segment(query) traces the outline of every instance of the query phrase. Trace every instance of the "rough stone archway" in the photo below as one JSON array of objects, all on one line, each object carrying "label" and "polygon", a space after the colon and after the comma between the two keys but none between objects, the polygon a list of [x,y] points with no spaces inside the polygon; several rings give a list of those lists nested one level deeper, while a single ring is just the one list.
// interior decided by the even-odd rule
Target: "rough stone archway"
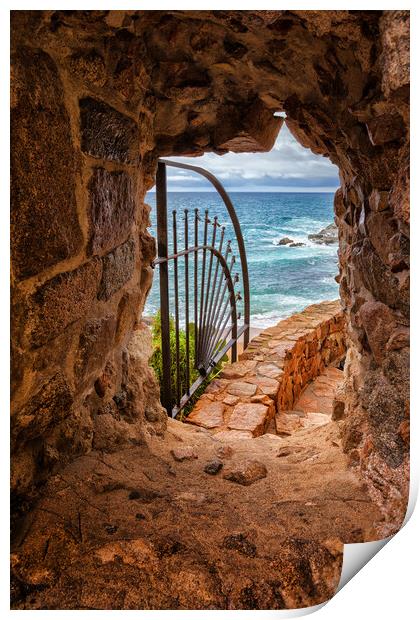
[{"label": "rough stone archway", "polygon": [[135,328],[151,283],[154,242],[147,231],[148,209],[143,197],[153,184],[158,156],[269,150],[283,121],[272,114],[285,110],[289,129],[303,145],[329,158],[340,167],[341,187],[334,200],[340,236],[340,291],[348,322],[351,345],[347,361],[347,405],[343,444],[353,462],[358,463],[373,496],[384,508],[387,520],[384,534],[397,528],[405,512],[408,479],[409,209],[408,197],[409,117],[409,20],[407,11],[31,11],[17,11],[12,14],[12,207],[13,333],[12,418],[13,461],[12,486],[19,501],[36,495],[36,488],[62,463],[93,448],[109,451],[128,441],[139,441],[148,433],[165,433],[165,418],[157,399],[157,388],[148,366],[144,331]]}]

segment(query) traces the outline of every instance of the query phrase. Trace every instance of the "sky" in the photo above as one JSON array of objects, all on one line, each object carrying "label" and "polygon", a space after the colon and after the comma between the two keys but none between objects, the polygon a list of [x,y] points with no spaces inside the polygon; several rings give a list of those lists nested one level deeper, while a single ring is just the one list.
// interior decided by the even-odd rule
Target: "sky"
[{"label": "sky", "polygon": [[[207,153],[200,157],[178,157],[166,158],[203,167],[216,175],[228,191],[310,192],[335,192],[339,185],[338,168],[327,158],[315,154],[298,143],[284,124],[271,151],[267,153],[228,153],[222,156],[211,153]],[[169,168],[167,172],[168,184],[168,191],[213,191],[210,183],[199,175],[184,170]]]}]

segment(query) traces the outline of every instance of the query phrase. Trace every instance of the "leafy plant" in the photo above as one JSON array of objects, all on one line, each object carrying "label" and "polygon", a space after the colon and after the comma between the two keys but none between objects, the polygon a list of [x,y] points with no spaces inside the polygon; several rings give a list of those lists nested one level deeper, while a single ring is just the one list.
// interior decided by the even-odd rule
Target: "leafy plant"
[{"label": "leafy plant", "polygon": [[[153,352],[150,360],[150,364],[154,370],[160,385],[162,386],[163,380],[163,369],[161,343],[161,317],[159,311],[152,320],[152,332]],[[171,376],[171,384],[172,406],[176,405],[177,383],[176,333],[175,320],[171,315],[169,322],[169,336],[170,342],[171,364],[170,374]],[[224,364],[228,359],[226,354],[222,359],[198,388],[188,403],[178,415],[178,419],[183,419],[189,414],[198,398],[199,398],[209,384],[220,372]],[[188,386],[186,382],[187,358],[187,342],[185,330],[179,328],[179,363],[180,393],[181,397],[187,390]],[[199,371],[195,367],[195,331],[194,324],[190,323],[188,327],[189,333],[189,383],[191,386],[200,375]]]}]

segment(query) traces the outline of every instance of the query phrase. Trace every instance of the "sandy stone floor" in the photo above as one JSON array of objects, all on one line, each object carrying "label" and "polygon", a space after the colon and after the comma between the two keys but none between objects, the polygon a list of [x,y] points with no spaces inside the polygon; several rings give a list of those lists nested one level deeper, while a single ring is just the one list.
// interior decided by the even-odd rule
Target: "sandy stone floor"
[{"label": "sandy stone floor", "polygon": [[330,369],[302,392],[291,415],[305,422],[279,435],[270,432],[256,438],[224,441],[217,440],[206,429],[170,420],[166,436],[110,454],[94,452],[78,459],[52,478],[36,508],[19,523],[12,550],[14,609],[276,609],[311,606],[332,597],[340,578],[343,543],[376,539],[375,528],[381,517],[358,478],[348,466],[341,449],[338,424],[330,421],[332,393],[341,378],[339,370]]}]

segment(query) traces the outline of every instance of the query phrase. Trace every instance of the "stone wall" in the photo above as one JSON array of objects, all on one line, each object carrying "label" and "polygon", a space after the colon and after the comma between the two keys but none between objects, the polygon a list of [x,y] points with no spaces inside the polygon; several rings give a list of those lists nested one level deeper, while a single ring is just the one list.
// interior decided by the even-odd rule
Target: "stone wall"
[{"label": "stone wall", "polygon": [[147,232],[148,209],[143,201],[146,190],[152,186],[158,155],[197,155],[209,150],[217,153],[270,150],[283,121],[273,113],[285,110],[289,129],[303,145],[330,159],[340,168],[341,188],[336,195],[335,208],[340,238],[340,289],[348,324],[351,344],[347,362],[346,449],[364,473],[372,494],[383,506],[389,522],[400,523],[407,496],[408,437],[409,117],[409,11],[18,11],[12,14],[12,170],[13,366],[12,435],[14,439],[14,488],[23,492],[67,455],[90,449],[104,408],[119,425],[118,417],[144,420],[144,403],[134,395],[127,381],[129,363],[127,344],[150,285],[150,264],[155,246]]},{"label": "stone wall", "polygon": [[[165,428],[166,417],[158,401],[156,381],[147,364],[148,332],[137,323],[152,279],[151,262],[155,256],[154,241],[147,232],[148,210],[142,199],[154,173],[154,167],[144,162],[148,150],[147,137],[138,125],[139,107],[135,112],[115,97],[115,86],[106,89],[107,78],[102,53],[77,49],[49,50],[57,43],[52,21],[37,41],[31,30],[43,27],[41,13],[17,12],[13,16],[12,97],[12,327],[12,488],[20,493],[28,492],[66,459],[92,449],[114,449],[126,441],[141,442],[148,419],[159,433]],[[137,371],[133,382],[133,367]]]},{"label": "stone wall", "polygon": [[249,437],[262,435],[268,430],[276,412],[292,410],[295,402],[306,385],[322,373],[327,366],[341,363],[346,353],[346,329],[344,317],[339,301],[327,302],[310,305],[302,312],[294,315],[265,330],[252,339],[248,347],[241,355],[239,361],[225,366],[217,379],[212,382],[198,401],[186,421],[207,428],[218,437],[220,432],[225,437]]}]

